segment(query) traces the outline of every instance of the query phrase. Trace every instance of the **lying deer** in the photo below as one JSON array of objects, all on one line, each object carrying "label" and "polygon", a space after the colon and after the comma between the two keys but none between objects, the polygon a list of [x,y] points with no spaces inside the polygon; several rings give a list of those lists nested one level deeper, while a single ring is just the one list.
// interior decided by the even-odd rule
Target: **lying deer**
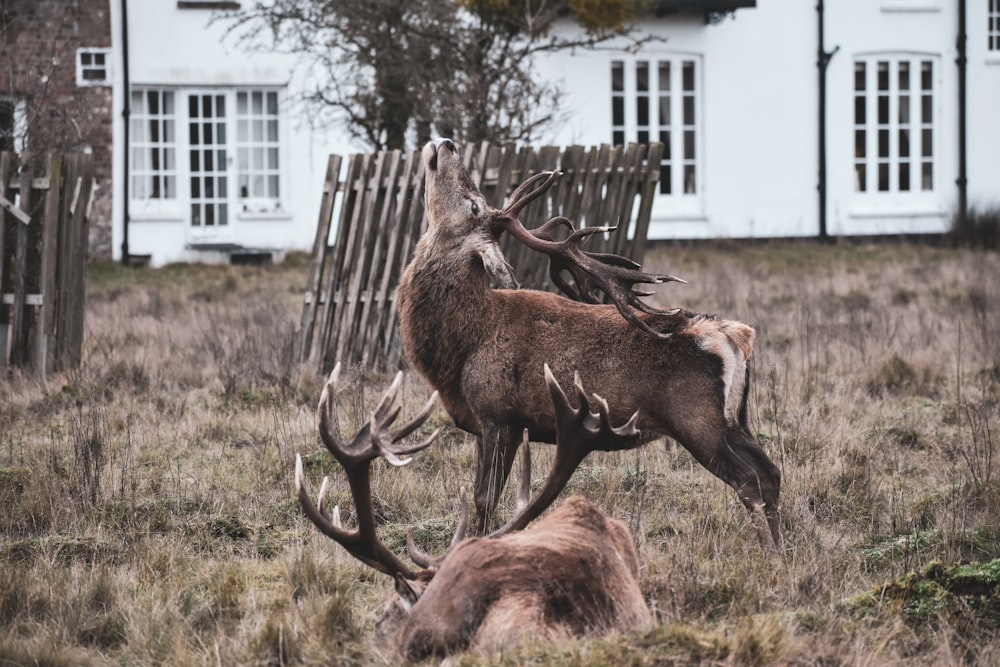
[{"label": "lying deer", "polygon": [[[452,140],[433,141],[424,148],[425,202],[429,224],[398,287],[399,322],[406,358],[440,394],[444,406],[458,427],[478,436],[478,461],[474,495],[481,533],[490,526],[496,501],[509,475],[522,430],[528,429],[531,441],[553,442],[555,421],[547,406],[545,383],[531,371],[546,362],[563,382],[578,368],[585,385],[599,390],[612,406],[611,418],[621,421],[638,410],[638,427],[651,438],[661,434],[675,438],[706,468],[734,489],[747,509],[765,552],[776,555],[781,544],[779,505],[780,472],[747,428],[748,365],[756,332],[745,324],[680,310],[659,311],[641,302],[635,284],[677,280],[674,276],[646,274],[627,258],[583,252],[579,243],[590,233],[610,231],[604,227],[577,230],[564,241],[554,241],[556,227],[573,227],[566,218],[554,218],[534,231],[525,230],[518,218],[519,210],[546,191],[558,174],[544,172],[525,181],[513,192],[505,209],[491,208],[471,179]],[[527,246],[551,255],[553,281],[567,291],[574,292],[561,275],[568,271],[575,279],[577,297],[593,302],[601,289],[615,305],[580,302],[547,292],[520,289],[497,241],[505,230]]]},{"label": "lying deer", "polygon": [[323,506],[330,480],[324,478],[316,505],[306,491],[301,458],[296,456],[295,479],[299,501],[307,517],[324,533],[365,564],[395,579],[397,596],[392,606],[404,614],[399,632],[399,651],[412,661],[466,650],[491,651],[531,637],[552,640],[643,629],[651,624],[651,615],[638,586],[638,559],[629,532],[620,521],[606,516],[583,497],[573,496],[526,531],[521,529],[551,503],[575,468],[575,452],[611,442],[624,449],[640,443],[634,417],[619,428],[611,427],[607,404],[594,394],[597,412],[592,412],[590,401],[577,379],[575,386],[580,408],[574,409],[547,367],[545,373],[556,422],[556,461],[540,492],[529,503],[530,463],[525,455],[525,474],[517,493],[519,510],[514,519],[488,538],[464,538],[467,510],[465,500],[451,548],[440,558],[432,558],[414,545],[411,530],[408,534],[408,553],[423,570],[410,570],[376,535],[370,483],[370,463],[379,456],[396,466],[410,462],[405,457],[431,445],[438,431],[420,443],[407,446],[396,444],[424,423],[435,403],[436,392],[417,416],[399,427],[391,428],[401,409],[397,398],[402,376],[400,372],[369,420],[349,444],[337,437],[332,426],[335,394],[340,367],[338,363],[325,386],[318,407],[320,438],[346,472],[357,515],[357,530],[343,527],[337,506],[330,515]]}]

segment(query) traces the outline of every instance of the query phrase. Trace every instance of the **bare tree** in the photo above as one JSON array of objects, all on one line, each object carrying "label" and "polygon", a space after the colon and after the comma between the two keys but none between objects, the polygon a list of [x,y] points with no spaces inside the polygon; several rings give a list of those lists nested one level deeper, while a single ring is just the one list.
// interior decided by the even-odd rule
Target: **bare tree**
[{"label": "bare tree", "polygon": [[[297,53],[308,74],[308,89],[300,96],[315,123],[344,122],[350,135],[377,150],[422,145],[433,133],[466,141],[530,141],[559,115],[557,84],[539,79],[531,67],[538,54],[576,48],[594,48],[617,36],[624,36],[633,47],[650,38],[638,36],[627,22],[640,10],[643,0],[620,0],[598,3],[576,0],[569,1],[501,2],[488,0],[268,0],[227,16],[230,31],[244,47]],[[551,30],[559,16],[572,17],[586,29],[575,37],[562,37]]]}]

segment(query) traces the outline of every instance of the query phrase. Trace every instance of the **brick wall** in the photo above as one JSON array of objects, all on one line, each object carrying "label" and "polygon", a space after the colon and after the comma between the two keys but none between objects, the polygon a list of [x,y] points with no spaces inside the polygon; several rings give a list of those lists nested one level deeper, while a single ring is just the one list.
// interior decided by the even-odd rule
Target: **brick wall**
[{"label": "brick wall", "polygon": [[27,146],[30,151],[93,151],[97,186],[91,216],[90,257],[111,257],[111,198],[112,90],[110,86],[78,86],[76,82],[76,56],[78,48],[111,48],[110,0],[0,0],[0,97],[23,101],[27,114]]}]

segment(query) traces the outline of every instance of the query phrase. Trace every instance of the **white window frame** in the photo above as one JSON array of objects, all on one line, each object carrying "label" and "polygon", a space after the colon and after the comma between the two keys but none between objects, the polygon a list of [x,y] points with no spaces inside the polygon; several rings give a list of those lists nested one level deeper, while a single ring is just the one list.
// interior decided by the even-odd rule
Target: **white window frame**
[{"label": "white window frame", "polygon": [[855,207],[875,211],[937,211],[941,206],[942,163],[941,140],[942,59],[939,54],[921,53],[880,52],[855,55],[852,61],[851,90],[851,180]]},{"label": "white window frame", "polygon": [[[96,86],[110,86],[112,82],[112,54],[110,48],[78,48],[76,54],[76,84],[81,87]],[[100,78],[89,78],[85,75],[89,72],[104,73]],[[97,59],[103,60],[101,64],[97,64]]]},{"label": "white window frame", "polygon": [[[137,123],[147,130],[151,119],[139,108],[131,109],[129,176],[130,216],[135,220],[185,222],[192,240],[218,240],[230,234],[239,220],[286,220],[292,218],[282,205],[282,197],[288,190],[287,123],[284,106],[284,89],[275,86],[213,88],[134,85],[131,95],[153,92],[173,95],[173,114],[160,120],[173,120],[172,142],[162,135],[158,144],[136,129]],[[211,149],[225,150],[226,162],[222,171],[214,169],[212,173],[225,179],[227,191],[226,225],[193,225],[192,198],[192,176],[204,178],[206,174],[196,174],[192,168],[192,148],[201,148],[192,144],[190,137],[192,126],[202,120],[191,116],[189,106],[190,95],[221,95],[225,100],[224,130],[226,139]],[[260,175],[266,185],[263,194],[249,191],[254,186],[248,180],[248,197],[242,197],[239,191],[244,175],[244,167],[237,158],[238,148],[248,148],[252,166],[258,165],[252,151],[256,148],[265,156],[259,169],[247,176]],[[273,92],[275,104],[268,113],[246,118],[237,112],[238,94],[261,92],[264,100]],[[176,177],[174,190],[170,192],[161,184],[158,197],[153,197],[153,188],[134,187],[136,178],[154,178]],[[240,120],[248,121],[248,129],[257,121],[263,135],[260,141],[254,142],[252,129],[249,142],[241,142],[238,138]],[[149,163],[153,149],[172,152],[172,166],[161,162],[157,172]],[[266,196],[277,188],[277,197]],[[137,153],[145,153],[145,162]]]},{"label": "white window frame", "polygon": [[644,52],[640,55],[624,54],[613,57],[609,63],[612,143],[619,143],[660,141],[664,143],[664,154],[661,163],[661,178],[651,214],[654,219],[689,219],[704,216],[705,169],[704,146],[704,60],[701,54],[682,52]]}]

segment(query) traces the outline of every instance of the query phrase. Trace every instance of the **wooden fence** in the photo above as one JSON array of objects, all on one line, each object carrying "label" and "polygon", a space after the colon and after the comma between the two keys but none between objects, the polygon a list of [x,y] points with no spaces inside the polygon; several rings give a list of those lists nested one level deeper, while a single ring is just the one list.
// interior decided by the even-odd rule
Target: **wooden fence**
[{"label": "wooden fence", "polygon": [[[423,204],[423,167],[419,151],[350,155],[344,180],[339,180],[344,158],[333,154],[329,159],[301,320],[303,361],[310,361],[320,373],[329,370],[337,360],[379,371],[399,366],[401,351],[396,324],[395,288],[426,223]],[[621,254],[641,263],[663,148],[662,144],[563,148],[499,145],[466,145],[463,160],[486,199],[498,208],[517,184],[538,171],[557,169],[564,173],[547,194],[522,211],[522,221],[529,229],[555,215],[564,215],[581,227],[621,223],[618,233],[592,236],[587,243],[588,250]],[[548,289],[548,259],[505,237],[503,250],[525,288]],[[335,238],[330,238],[336,216]]]},{"label": "wooden fence", "polygon": [[18,154],[0,152],[0,297],[0,366],[29,367],[42,376],[48,371],[76,367],[80,362],[82,346],[88,246],[88,221],[94,186],[92,154]]}]

